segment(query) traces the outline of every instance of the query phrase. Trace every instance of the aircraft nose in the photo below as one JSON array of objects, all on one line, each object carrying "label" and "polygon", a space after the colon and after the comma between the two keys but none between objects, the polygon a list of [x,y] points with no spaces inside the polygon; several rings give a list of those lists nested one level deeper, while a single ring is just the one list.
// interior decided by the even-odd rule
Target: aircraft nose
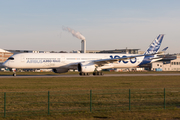
[{"label": "aircraft nose", "polygon": [[8,61],[7,61],[2,64],[2,65],[6,67],[8,67],[9,63]]}]

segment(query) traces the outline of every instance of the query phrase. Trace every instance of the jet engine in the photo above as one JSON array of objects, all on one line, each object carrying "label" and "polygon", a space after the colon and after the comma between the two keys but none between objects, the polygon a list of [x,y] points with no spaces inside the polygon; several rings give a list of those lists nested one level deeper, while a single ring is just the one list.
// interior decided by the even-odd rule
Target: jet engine
[{"label": "jet engine", "polygon": [[96,68],[94,64],[90,63],[79,63],[78,66],[78,71],[82,73],[94,72],[94,71]]},{"label": "jet engine", "polygon": [[65,68],[56,68],[58,69],[53,69],[51,70],[55,73],[63,73],[68,72],[69,69]]}]

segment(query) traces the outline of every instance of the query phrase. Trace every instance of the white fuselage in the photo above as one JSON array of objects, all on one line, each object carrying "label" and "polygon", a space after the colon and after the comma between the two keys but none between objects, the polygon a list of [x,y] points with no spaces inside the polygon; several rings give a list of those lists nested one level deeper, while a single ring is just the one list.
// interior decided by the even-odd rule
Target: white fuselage
[{"label": "white fuselage", "polygon": [[[10,68],[32,69],[45,68],[57,68],[64,67],[72,63],[85,62],[90,62],[94,60],[108,59],[113,58],[121,58],[124,56],[132,56],[132,54],[102,54],[96,53],[98,54],[90,53],[23,53],[19,54],[16,54],[10,57],[15,58],[12,60],[7,60],[4,64],[4,66],[8,66]],[[117,61],[113,63],[108,63],[103,66],[102,65],[102,69],[113,68],[124,68],[135,67],[137,66],[143,61],[144,57],[144,56],[140,57],[139,57],[126,60]],[[133,55],[135,55],[134,53]]]}]

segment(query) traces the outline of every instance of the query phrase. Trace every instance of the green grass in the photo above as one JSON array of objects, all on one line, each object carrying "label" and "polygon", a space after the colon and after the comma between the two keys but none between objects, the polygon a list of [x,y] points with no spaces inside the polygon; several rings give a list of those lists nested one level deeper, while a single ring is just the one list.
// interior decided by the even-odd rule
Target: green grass
[{"label": "green grass", "polygon": [[122,76],[120,77],[71,77],[73,78],[67,77],[62,78],[64,77],[38,78],[0,78],[0,92],[5,92],[32,91],[49,91],[70,90],[87,90],[94,89],[92,90],[103,89],[130,89],[151,88],[179,88],[180,86],[180,76],[141,76],[133,77],[135,76],[130,76],[124,77],[126,76]]},{"label": "green grass", "polygon": [[[37,112],[28,112],[32,116],[22,116],[27,114],[26,112],[22,113],[13,113],[13,115],[23,115],[20,117],[13,117],[1,118],[4,119],[28,119],[47,119],[45,120],[54,119],[68,120],[74,119],[78,120],[80,119],[85,120],[108,119],[174,119],[180,119],[179,109],[177,105],[176,105],[170,109],[163,110],[163,94],[164,88],[166,88],[167,108],[171,108],[167,105],[180,104],[180,93],[179,95],[180,87],[180,76],[151,76],[125,77],[86,77],[60,78],[56,77],[46,78],[0,78],[0,95],[2,98],[0,99],[1,107],[1,112],[3,109],[3,98],[4,92],[6,92],[7,98],[7,109],[9,112],[19,110],[17,111],[38,110],[45,110],[45,112],[40,111],[39,113],[46,115],[38,115]],[[51,105],[51,109],[59,109],[59,107],[63,108],[61,114],[55,111],[55,113],[48,116],[47,113],[47,94],[50,90],[50,99],[52,103]],[[89,111],[89,93],[92,89],[93,107],[93,111],[91,114]],[[105,106],[113,108],[114,107],[118,107],[118,105],[125,107],[125,110],[119,109],[103,109],[99,111],[98,109]],[[128,111],[129,107],[128,105],[129,89],[131,89],[131,97],[132,111]],[[69,109],[72,107],[74,109],[82,109],[77,113]],[[154,108],[150,108],[154,105],[160,105],[160,108]],[[119,100],[119,98],[124,98],[126,101]],[[152,110],[143,110],[146,108]],[[68,112],[64,112],[66,108]],[[71,106],[70,108],[67,109],[68,106]],[[172,100],[169,98],[173,98]],[[39,96],[41,97],[34,97]]]}]

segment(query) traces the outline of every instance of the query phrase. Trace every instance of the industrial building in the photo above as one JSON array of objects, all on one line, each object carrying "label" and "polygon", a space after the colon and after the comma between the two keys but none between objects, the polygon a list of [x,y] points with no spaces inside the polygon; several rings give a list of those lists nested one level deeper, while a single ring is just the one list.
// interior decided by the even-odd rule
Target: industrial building
[{"label": "industrial building", "polygon": [[14,54],[10,52],[2,49],[0,49],[0,63],[2,63],[6,61],[11,55],[12,55]]},{"label": "industrial building", "polygon": [[125,54],[142,54],[140,53],[139,53],[139,49],[131,49],[125,48],[127,49],[122,49],[108,50],[86,50],[86,53],[112,53]]},{"label": "industrial building", "polygon": [[51,53],[48,51],[43,51],[29,50],[5,50],[7,51],[15,54],[18,53]]},{"label": "industrial building", "polygon": [[151,66],[151,70],[154,71],[180,71],[180,55],[166,55],[166,58],[163,59],[157,62],[152,63]]}]

